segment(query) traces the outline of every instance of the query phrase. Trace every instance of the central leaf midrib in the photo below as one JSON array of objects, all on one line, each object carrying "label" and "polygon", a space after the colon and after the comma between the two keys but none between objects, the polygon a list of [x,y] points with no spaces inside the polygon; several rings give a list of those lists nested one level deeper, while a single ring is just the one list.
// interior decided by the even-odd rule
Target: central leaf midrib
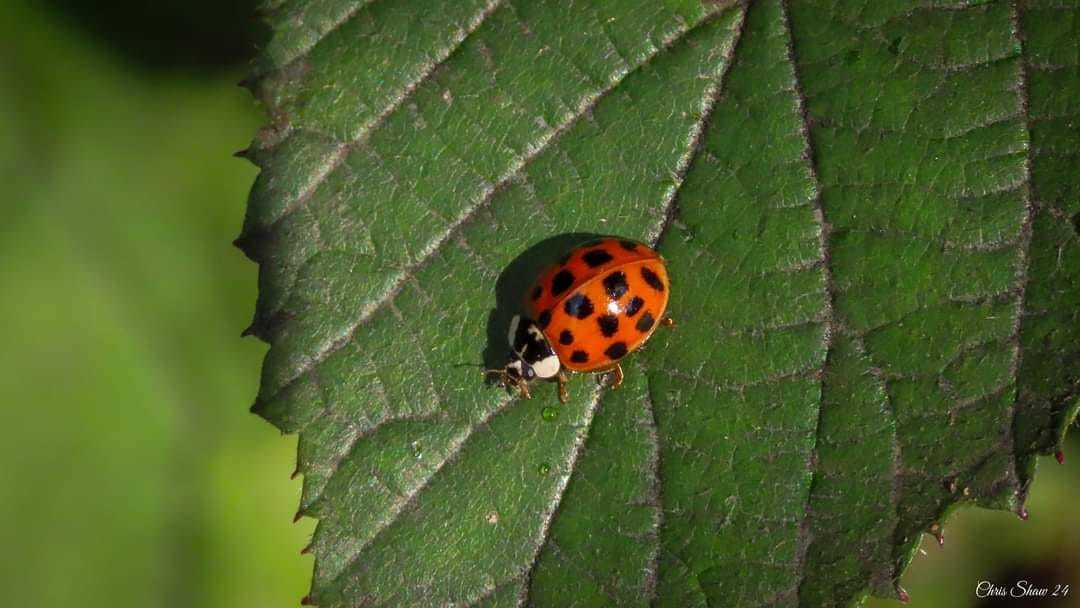
[{"label": "central leaf midrib", "polygon": [[[828,366],[832,352],[833,336],[841,329],[838,325],[835,313],[836,287],[831,266],[829,244],[831,229],[823,206],[816,159],[810,135],[811,126],[808,119],[805,95],[802,88],[796,59],[795,40],[790,23],[789,0],[781,0],[780,9],[782,20],[781,26],[786,37],[787,57],[793,82],[793,94],[801,128],[800,133],[804,144],[803,159],[808,170],[814,191],[812,203],[819,228],[818,238],[822,273],[825,285],[825,299],[822,310],[824,317],[825,330],[823,336],[824,355],[821,360],[817,413],[817,418],[814,424],[813,443],[809,451],[810,459],[806,464],[812,475],[805,494],[802,519],[796,539],[797,547],[795,570],[798,581],[793,588],[794,594],[798,599],[807,573],[805,566],[807,554],[812,540],[812,529],[808,526],[816,471],[813,463],[817,458]],[[898,506],[893,496],[893,510]]]},{"label": "central leaf midrib", "polygon": [[542,523],[538,540],[535,544],[535,550],[528,564],[528,568],[524,577],[524,597],[527,604],[533,575],[541,554],[550,537],[551,525],[557,515],[568,485],[577,470],[577,466],[583,447],[588,440],[592,426],[601,400],[606,392],[604,387],[598,385],[595,389],[586,414],[587,421],[576,439],[571,458],[567,468],[567,473],[560,479],[551,509],[546,518]]},{"label": "central leaf midrib", "polygon": [[1027,138],[1027,144],[1024,155],[1024,174],[1023,187],[1024,215],[1020,230],[1019,259],[1017,265],[1017,281],[1019,290],[1015,322],[1010,338],[1015,352],[1009,376],[1016,387],[1010,409],[1008,446],[1004,446],[1010,454],[1011,475],[1017,486],[1021,488],[1019,455],[1017,451],[1017,411],[1020,407],[1021,391],[1018,385],[1023,353],[1020,336],[1026,309],[1026,301],[1030,267],[1033,227],[1036,211],[1034,183],[1032,177],[1032,131],[1030,113],[1029,66],[1027,54],[1027,44],[1023,31],[1023,8],[1018,0],[1012,0],[1011,7],[1012,34],[1019,48],[1020,78],[1018,89],[1021,116]]},{"label": "central leaf midrib", "polygon": [[[658,248],[661,240],[677,214],[677,199],[687,173],[701,149],[701,138],[706,129],[718,98],[722,95],[723,85],[744,32],[746,9],[745,4],[739,10],[734,36],[729,49],[722,61],[722,71],[716,78],[714,83],[706,87],[701,104],[701,116],[693,125],[687,141],[687,149],[680,157],[676,167],[675,181],[662,201],[661,219],[653,230],[649,231],[647,239],[654,249]],[[558,494],[555,509],[543,528],[543,535],[531,561],[525,581],[525,592],[521,604],[528,605],[530,597],[532,574],[536,567],[543,549],[549,538],[551,520],[556,516],[570,478],[576,473],[576,456],[580,450],[580,444],[575,451],[574,462]],[[652,420],[650,436],[657,458],[652,459],[650,472],[656,484],[659,517],[653,522],[654,532],[658,534],[662,519],[663,505],[660,489],[659,453],[657,429],[650,396],[651,384],[646,376],[646,395]],[[654,602],[657,589],[656,580],[656,569],[660,550],[658,544],[650,561],[649,576],[646,583],[649,603]],[[584,431],[581,444],[587,442],[595,417],[590,417],[589,424]],[[722,12],[703,20],[699,26],[719,16]]]}]

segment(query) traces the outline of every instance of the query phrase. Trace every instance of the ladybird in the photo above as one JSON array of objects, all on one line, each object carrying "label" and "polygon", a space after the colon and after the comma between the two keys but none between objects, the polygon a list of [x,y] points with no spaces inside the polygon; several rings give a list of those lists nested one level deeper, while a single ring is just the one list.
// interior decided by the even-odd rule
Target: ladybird
[{"label": "ladybird", "polygon": [[500,375],[504,385],[516,387],[524,397],[531,398],[528,383],[536,378],[557,380],[560,401],[567,401],[567,372],[613,373],[612,388],[618,388],[624,380],[620,360],[646,343],[658,325],[672,325],[671,320],[664,317],[670,293],[670,283],[663,258],[646,244],[624,238],[605,237],[578,246],[541,274],[526,294],[523,314],[515,315],[510,322],[508,340],[511,349],[510,360],[504,368],[484,371]]}]

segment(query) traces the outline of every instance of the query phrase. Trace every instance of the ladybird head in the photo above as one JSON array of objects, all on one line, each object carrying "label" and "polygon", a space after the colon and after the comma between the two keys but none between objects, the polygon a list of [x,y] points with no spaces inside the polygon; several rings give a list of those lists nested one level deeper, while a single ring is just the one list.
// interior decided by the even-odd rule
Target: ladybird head
[{"label": "ladybird head", "polygon": [[515,352],[511,356],[511,361],[502,369],[508,379],[513,383],[528,382],[532,380],[537,376],[534,368],[523,360]]},{"label": "ladybird head", "polygon": [[527,398],[529,398],[528,383],[536,378],[548,379],[557,375],[561,368],[560,361],[544,334],[534,320],[516,314],[511,321],[508,334],[508,341],[511,349],[510,360],[501,370],[485,370],[485,373],[495,373],[500,375],[504,386],[514,386]]}]

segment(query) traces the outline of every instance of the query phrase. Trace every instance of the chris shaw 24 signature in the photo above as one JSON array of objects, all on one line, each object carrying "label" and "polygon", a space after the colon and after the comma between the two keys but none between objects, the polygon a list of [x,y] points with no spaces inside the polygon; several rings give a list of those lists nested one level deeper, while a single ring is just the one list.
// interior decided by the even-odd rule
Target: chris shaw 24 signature
[{"label": "chris shaw 24 signature", "polygon": [[1070,589],[1069,584],[1055,584],[1049,587],[1043,587],[1022,579],[1010,585],[1001,585],[985,580],[978,582],[975,589],[976,596],[980,598],[995,597],[1010,597],[1014,598],[1029,597],[1067,597]]}]

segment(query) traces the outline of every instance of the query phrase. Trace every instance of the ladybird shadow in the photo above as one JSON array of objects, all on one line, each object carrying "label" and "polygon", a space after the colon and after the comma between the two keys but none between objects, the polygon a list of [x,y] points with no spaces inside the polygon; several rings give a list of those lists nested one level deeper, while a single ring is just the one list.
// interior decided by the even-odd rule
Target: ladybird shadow
[{"label": "ladybird shadow", "polygon": [[[595,233],[566,233],[544,239],[531,246],[510,262],[500,274],[496,282],[496,306],[489,314],[487,330],[487,343],[482,355],[484,367],[488,369],[501,369],[509,360],[510,350],[507,333],[511,319],[516,314],[523,314],[526,295],[541,272],[582,243],[601,237]],[[488,377],[488,384],[496,384],[498,378]]]}]

